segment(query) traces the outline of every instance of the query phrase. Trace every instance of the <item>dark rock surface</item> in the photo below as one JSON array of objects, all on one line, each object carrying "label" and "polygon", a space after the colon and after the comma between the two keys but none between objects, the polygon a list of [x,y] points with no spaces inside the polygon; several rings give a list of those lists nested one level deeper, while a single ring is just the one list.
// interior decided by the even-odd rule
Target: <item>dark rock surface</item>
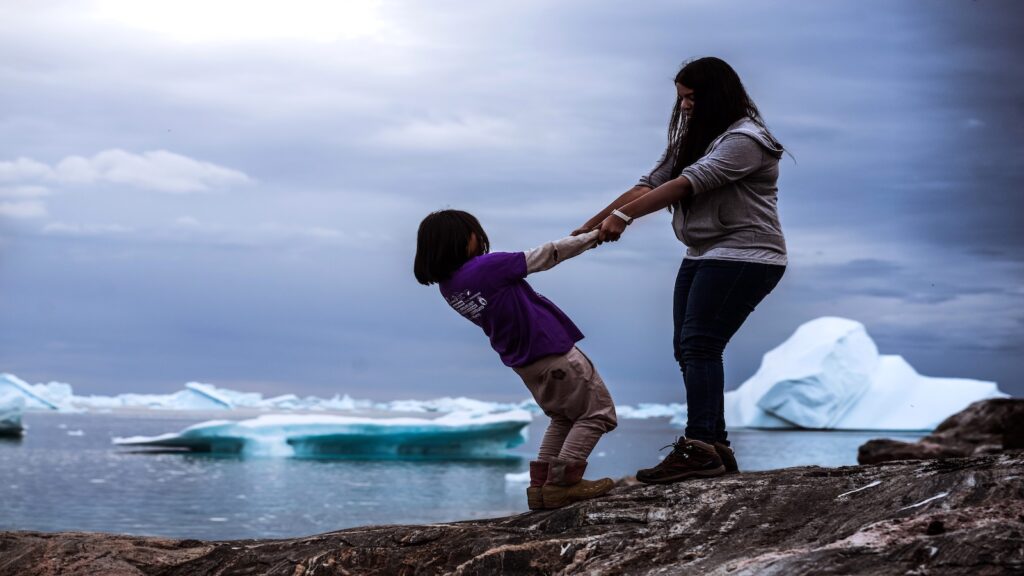
[{"label": "dark rock surface", "polygon": [[979,401],[946,419],[929,435],[914,444],[887,439],[870,440],[858,449],[858,462],[862,464],[875,464],[888,461],[956,457],[999,453],[1004,450],[1024,449],[1024,399],[1004,398]]},{"label": "dark rock surface", "polygon": [[665,486],[620,485],[608,497],[556,510],[488,520],[417,526],[365,527],[295,539],[210,542],[83,533],[0,532],[0,575],[233,575],[266,574],[286,576],[350,574],[369,575],[456,574],[702,574],[730,575],[929,574],[983,575],[1024,574],[1024,453],[1008,452],[1000,455],[836,468],[805,467],[742,474]]}]

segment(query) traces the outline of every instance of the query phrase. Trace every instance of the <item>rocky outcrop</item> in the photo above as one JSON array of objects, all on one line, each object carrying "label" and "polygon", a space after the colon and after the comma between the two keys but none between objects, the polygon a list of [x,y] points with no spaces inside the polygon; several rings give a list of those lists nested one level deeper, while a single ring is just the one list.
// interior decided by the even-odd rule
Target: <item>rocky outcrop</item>
[{"label": "rocky outcrop", "polygon": [[210,542],[81,533],[0,532],[0,575],[231,575],[254,574],[285,575],[544,574],[708,574],[722,575],[937,574],[987,575],[1024,573],[1024,454],[1015,452],[990,456],[837,468],[804,467],[744,474],[666,486],[621,486],[604,498],[560,509],[497,519],[418,526],[377,526],[293,539]]},{"label": "rocky outcrop", "polygon": [[956,457],[998,453],[1004,450],[1024,449],[1024,399],[1010,398],[1001,398],[975,402],[965,409],[947,418],[929,435],[914,444],[887,439],[876,439],[863,444],[858,451],[858,462],[862,464],[875,464],[888,461]]}]

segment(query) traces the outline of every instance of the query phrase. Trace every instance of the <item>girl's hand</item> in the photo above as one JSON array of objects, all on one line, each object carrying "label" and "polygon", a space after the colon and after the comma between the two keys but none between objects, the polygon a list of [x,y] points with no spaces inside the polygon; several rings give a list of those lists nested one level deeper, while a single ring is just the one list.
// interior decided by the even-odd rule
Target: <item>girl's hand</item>
[{"label": "girl's hand", "polygon": [[577,236],[591,231],[595,229],[595,227],[591,226],[584,225],[571,232],[570,236]]},{"label": "girl's hand", "polygon": [[598,238],[600,242],[613,242],[618,240],[625,229],[627,225],[623,219],[613,215],[609,215],[601,224]]}]

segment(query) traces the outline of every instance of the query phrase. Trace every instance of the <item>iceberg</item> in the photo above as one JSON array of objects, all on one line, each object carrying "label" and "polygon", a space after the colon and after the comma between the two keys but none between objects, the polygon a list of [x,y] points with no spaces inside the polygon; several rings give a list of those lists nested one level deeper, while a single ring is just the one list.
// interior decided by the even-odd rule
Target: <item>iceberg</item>
[{"label": "iceberg", "polygon": [[22,418],[22,412],[25,402],[22,396],[6,391],[0,391],[0,436],[19,436],[23,433]]},{"label": "iceberg", "polygon": [[66,408],[63,401],[71,394],[71,388],[66,384],[57,383],[30,385],[12,374],[2,373],[0,377],[0,395],[10,395],[20,397],[23,401],[24,409],[51,410],[60,410]]},{"label": "iceberg", "polygon": [[532,420],[532,413],[521,410],[484,414],[460,412],[451,413],[435,419],[415,418],[373,418],[321,415],[265,415],[242,421],[214,420],[191,426],[179,432],[150,437],[114,438],[113,443],[120,446],[171,448],[203,453],[269,457],[387,459],[432,459],[509,457],[507,450],[523,443],[526,438],[526,429]]},{"label": "iceberg", "polygon": [[994,382],[955,378],[936,378],[920,375],[899,355],[879,355],[876,346],[861,323],[844,318],[824,317],[805,323],[785,342],[765,354],[757,372],[736,390],[725,394],[725,417],[729,427],[826,429],[833,430],[887,430],[922,431],[931,430],[948,416],[961,410],[974,401],[1005,396]]},{"label": "iceberg", "polygon": [[686,405],[674,403],[667,404],[647,403],[640,403],[635,407],[628,405],[622,405],[616,406],[616,413],[618,418],[625,419],[643,419],[669,417],[676,417],[681,413],[685,413]]}]

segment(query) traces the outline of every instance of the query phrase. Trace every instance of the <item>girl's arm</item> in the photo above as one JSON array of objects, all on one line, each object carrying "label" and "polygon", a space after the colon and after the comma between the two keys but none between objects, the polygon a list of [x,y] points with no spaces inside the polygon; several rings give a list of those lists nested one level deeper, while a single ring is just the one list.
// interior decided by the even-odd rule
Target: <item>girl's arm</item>
[{"label": "girl's arm", "polygon": [[[692,192],[692,186],[688,178],[684,176],[669,181],[648,192],[619,208],[621,212],[631,219],[639,218],[677,203],[688,197]],[[599,241],[616,241],[627,226],[627,222],[616,215],[608,215],[600,225]]]},{"label": "girl's arm", "polygon": [[525,252],[528,275],[537,272],[547,270],[564,261],[576,256],[598,244],[598,231],[594,230],[577,235],[546,243],[536,248]]}]

